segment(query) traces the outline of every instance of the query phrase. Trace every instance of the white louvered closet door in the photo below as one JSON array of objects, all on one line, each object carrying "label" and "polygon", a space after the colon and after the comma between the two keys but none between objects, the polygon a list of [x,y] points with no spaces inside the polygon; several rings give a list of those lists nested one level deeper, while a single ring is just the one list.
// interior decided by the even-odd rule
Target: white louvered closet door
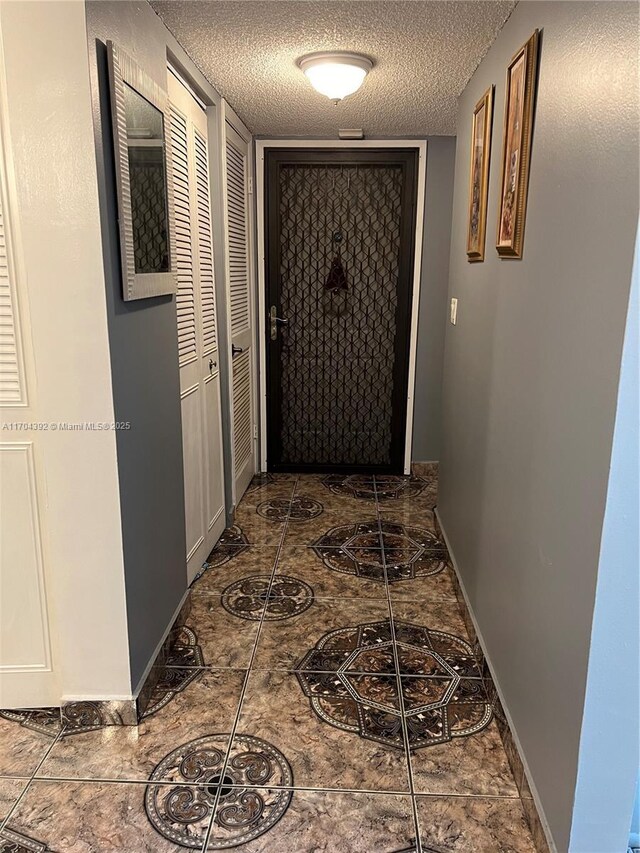
[{"label": "white louvered closet door", "polygon": [[256,469],[256,424],[253,394],[255,388],[251,289],[248,190],[249,170],[248,166],[249,144],[227,120],[224,139],[225,159],[224,166],[225,224],[227,256],[228,317],[232,350],[232,389],[232,445],[235,489],[234,494],[237,506]]},{"label": "white louvered closet door", "polygon": [[169,72],[168,81],[170,105],[170,137],[173,157],[174,219],[176,239],[175,253],[177,280],[176,302],[182,421],[188,578],[190,582],[200,569],[225,526],[224,497],[224,478],[219,365],[214,282],[213,253],[206,113],[182,83]]}]

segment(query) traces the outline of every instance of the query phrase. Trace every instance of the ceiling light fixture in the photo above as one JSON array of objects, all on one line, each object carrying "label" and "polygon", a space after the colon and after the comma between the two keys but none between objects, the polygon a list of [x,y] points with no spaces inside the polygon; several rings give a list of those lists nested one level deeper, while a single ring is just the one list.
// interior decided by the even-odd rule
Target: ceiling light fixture
[{"label": "ceiling light fixture", "polygon": [[363,55],[349,52],[319,52],[304,56],[297,61],[299,66],[315,89],[326,96],[337,104],[342,99],[356,92],[362,84],[366,76],[373,66],[373,62],[367,57]]}]

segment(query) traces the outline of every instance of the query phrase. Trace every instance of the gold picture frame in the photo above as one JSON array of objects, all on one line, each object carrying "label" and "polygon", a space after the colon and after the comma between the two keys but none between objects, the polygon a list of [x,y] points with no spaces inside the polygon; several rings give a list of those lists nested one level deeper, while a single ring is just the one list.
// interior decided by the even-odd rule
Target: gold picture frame
[{"label": "gold picture frame", "polygon": [[485,247],[487,202],[492,129],[492,119],[494,88],[492,84],[486,91],[475,106],[473,114],[470,165],[468,222],[467,245],[468,262],[484,262]]},{"label": "gold picture frame", "polygon": [[501,257],[520,259],[522,255],[527,201],[537,64],[539,31],[535,30],[532,36],[514,55],[507,69],[504,119],[499,213],[497,227],[496,250]]}]

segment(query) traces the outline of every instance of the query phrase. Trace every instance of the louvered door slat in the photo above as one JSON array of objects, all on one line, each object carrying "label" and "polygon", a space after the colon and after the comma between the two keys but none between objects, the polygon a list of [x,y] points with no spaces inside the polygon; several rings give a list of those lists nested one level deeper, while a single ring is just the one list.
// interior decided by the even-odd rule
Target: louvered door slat
[{"label": "louvered door slat", "polygon": [[207,354],[217,349],[214,267],[211,222],[211,210],[209,190],[207,145],[205,139],[195,129],[195,157],[198,241],[200,273],[200,290],[203,338],[203,354]]},{"label": "louvered door slat", "polygon": [[251,398],[250,371],[250,356],[248,352],[244,352],[233,360],[233,400],[234,422],[234,442],[235,474],[240,473],[252,453]]},{"label": "louvered door slat", "polygon": [[197,352],[196,320],[195,307],[190,188],[187,131],[187,122],[181,113],[172,104],[170,116],[170,132],[172,151],[172,174],[174,193],[174,214],[176,238],[176,249],[175,254],[177,286],[176,303],[178,334],[178,348],[180,365],[194,358]]},{"label": "louvered door slat", "polygon": [[23,401],[22,379],[16,330],[16,315],[10,275],[6,228],[2,200],[0,195],[0,405],[7,406],[19,404]]},{"label": "louvered door slat", "polygon": [[232,335],[249,329],[250,324],[249,309],[249,287],[247,257],[246,196],[246,158],[228,139],[226,145],[227,164],[226,168],[227,188],[227,211],[229,254],[230,319]]}]

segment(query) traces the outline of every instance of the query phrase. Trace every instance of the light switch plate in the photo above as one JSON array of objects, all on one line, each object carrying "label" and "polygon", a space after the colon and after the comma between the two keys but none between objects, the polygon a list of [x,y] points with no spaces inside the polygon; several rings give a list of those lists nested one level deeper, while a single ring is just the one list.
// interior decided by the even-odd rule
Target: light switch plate
[{"label": "light switch plate", "polygon": [[450,311],[450,320],[451,324],[456,325],[457,319],[457,314],[458,302],[457,298],[451,298]]}]

